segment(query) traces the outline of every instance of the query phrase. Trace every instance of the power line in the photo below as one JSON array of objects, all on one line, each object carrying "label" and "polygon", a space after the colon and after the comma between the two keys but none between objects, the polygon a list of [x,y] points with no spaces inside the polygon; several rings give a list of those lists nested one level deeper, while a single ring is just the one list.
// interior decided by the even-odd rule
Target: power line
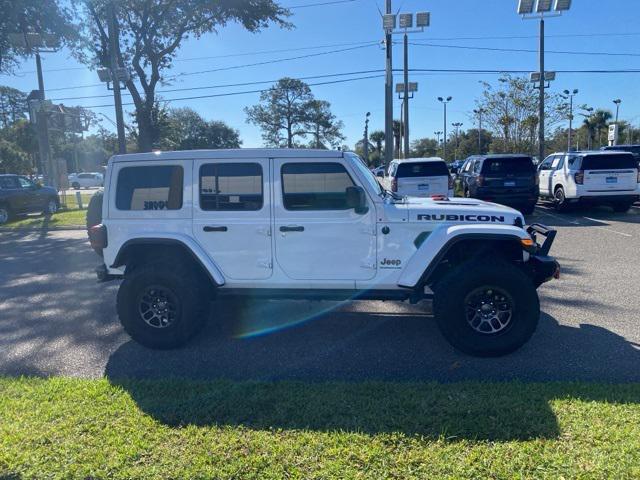
[{"label": "power line", "polygon": [[[415,42],[410,42],[411,45],[431,47],[472,50],[495,51],[506,52],[529,53],[538,53],[538,50],[532,49],[523,49],[507,48],[489,47],[450,45]],[[546,50],[545,53],[560,54],[600,56],[625,56],[640,57],[640,53],[606,52],[565,51],[551,50]]]},{"label": "power line", "polygon": [[319,6],[332,5],[350,3],[357,1],[358,0],[332,0],[334,1],[330,1],[310,4],[304,4],[285,7],[283,8],[291,9],[295,9],[313,7]]},{"label": "power line", "polygon": [[[170,102],[186,100],[190,100],[240,95],[256,93],[260,93],[269,90],[267,89],[259,89],[255,90],[251,90],[235,92],[229,92],[225,93],[204,95],[185,97],[166,99],[160,99],[164,102]],[[380,78],[384,75],[378,74],[376,75],[372,75],[347,79],[329,81],[307,84],[310,86],[317,86],[342,83],[375,78]],[[101,105],[97,105],[83,106],[81,107],[87,109],[96,108],[113,107],[113,104],[105,104]],[[123,106],[135,105],[132,101],[127,103],[123,103]]]}]

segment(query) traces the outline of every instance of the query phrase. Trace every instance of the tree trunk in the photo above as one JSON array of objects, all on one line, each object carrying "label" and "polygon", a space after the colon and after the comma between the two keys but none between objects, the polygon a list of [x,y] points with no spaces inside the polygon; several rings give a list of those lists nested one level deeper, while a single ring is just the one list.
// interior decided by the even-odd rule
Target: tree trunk
[{"label": "tree trunk", "polygon": [[287,126],[287,148],[293,148],[292,135],[292,128],[290,123],[288,123]]},{"label": "tree trunk", "polygon": [[151,123],[150,113],[145,111],[145,109],[136,109],[136,119],[138,127],[138,136],[137,141],[139,152],[148,152],[152,150],[153,146],[153,127]]}]

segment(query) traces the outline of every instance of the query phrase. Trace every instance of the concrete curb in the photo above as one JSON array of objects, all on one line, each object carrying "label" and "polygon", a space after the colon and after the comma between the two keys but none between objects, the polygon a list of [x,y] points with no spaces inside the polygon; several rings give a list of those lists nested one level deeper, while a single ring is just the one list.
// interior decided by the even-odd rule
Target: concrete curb
[{"label": "concrete curb", "polygon": [[70,226],[64,226],[42,227],[37,228],[29,227],[17,227],[13,228],[9,227],[0,227],[0,233],[7,232],[31,232],[64,231],[71,231],[86,230],[86,226],[78,225],[72,225]]}]

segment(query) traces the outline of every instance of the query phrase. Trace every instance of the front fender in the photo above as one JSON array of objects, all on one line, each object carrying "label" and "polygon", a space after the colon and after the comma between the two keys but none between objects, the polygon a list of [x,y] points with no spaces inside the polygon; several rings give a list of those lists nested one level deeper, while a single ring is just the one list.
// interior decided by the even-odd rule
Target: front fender
[{"label": "front fender", "polygon": [[128,240],[121,245],[115,258],[110,268],[118,268],[122,253],[129,245],[179,245],[186,248],[197,262],[198,261],[219,287],[225,284],[225,278],[221,271],[199,244],[196,243],[192,238],[187,235],[162,232],[145,232],[143,237],[135,238]]},{"label": "front fender", "polygon": [[398,281],[399,287],[414,288],[420,281],[423,276],[433,270],[451,247],[456,243],[463,240],[503,240],[507,239],[518,241],[531,238],[529,234],[520,227],[507,225],[494,225],[471,224],[467,225],[443,225],[432,232],[408,261]]}]

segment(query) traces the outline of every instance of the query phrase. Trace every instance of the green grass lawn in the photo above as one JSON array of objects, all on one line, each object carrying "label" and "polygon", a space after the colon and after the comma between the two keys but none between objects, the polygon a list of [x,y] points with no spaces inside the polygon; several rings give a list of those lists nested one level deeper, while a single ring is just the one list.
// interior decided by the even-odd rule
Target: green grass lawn
[{"label": "green grass lawn", "polygon": [[0,378],[0,478],[198,478],[372,478],[536,478],[640,478],[640,385],[477,383],[442,384],[241,382],[137,381],[84,380],[63,378]]},{"label": "green grass lawn", "polygon": [[38,215],[31,215],[14,220],[4,225],[3,228],[43,228],[61,226],[82,226],[86,225],[86,210],[72,209],[74,210],[61,210],[52,216]]}]

